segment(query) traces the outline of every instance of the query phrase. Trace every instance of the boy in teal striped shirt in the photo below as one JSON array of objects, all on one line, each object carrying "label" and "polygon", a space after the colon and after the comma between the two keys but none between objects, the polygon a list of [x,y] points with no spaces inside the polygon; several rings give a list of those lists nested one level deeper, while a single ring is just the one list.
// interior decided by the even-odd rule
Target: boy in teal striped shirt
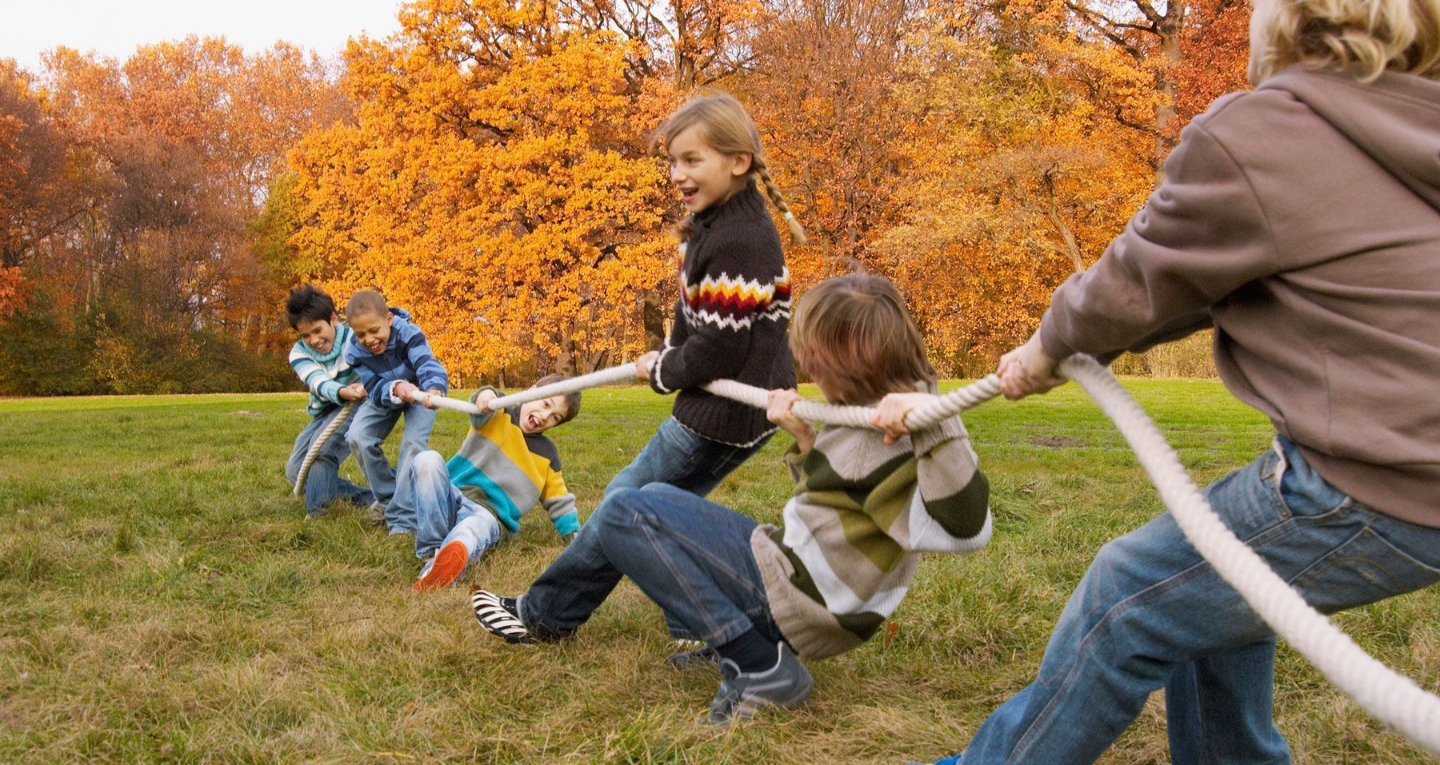
[{"label": "boy in teal striped shirt", "polygon": [[[344,349],[352,334],[349,328],[338,323],[334,303],[330,296],[315,286],[307,284],[291,291],[286,306],[287,321],[301,335],[289,353],[289,364],[311,393],[306,411],[312,418],[296,439],[286,466],[286,478],[293,486],[303,462],[316,437],[339,415],[345,402],[363,400],[367,395],[357,373],[345,360]],[[339,465],[351,453],[344,432],[347,426],[343,423],[315,459],[307,476],[305,488],[306,513],[312,517],[322,513],[327,503],[335,499],[346,499],[359,506],[369,505],[374,499],[372,491],[339,477]],[[353,408],[347,415],[347,420],[353,418]]]}]

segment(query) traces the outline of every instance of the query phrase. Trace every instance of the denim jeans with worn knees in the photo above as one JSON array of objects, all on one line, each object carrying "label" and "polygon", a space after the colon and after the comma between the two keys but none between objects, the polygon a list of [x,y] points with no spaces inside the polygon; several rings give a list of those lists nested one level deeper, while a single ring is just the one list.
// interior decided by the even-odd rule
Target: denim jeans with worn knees
[{"label": "denim jeans with worn knees", "polygon": [[667,417],[631,464],[614,477],[605,490],[606,496],[620,488],[642,488],[651,483],[665,483],[704,498],[730,473],[764,446],[774,434],[768,434],[751,446],[735,446],[704,437],[685,427],[672,417]]},{"label": "denim jeans with worn knees", "polygon": [[[1103,547],[1073,594],[1053,631],[1035,681],[996,710],[981,726],[960,761],[964,765],[1062,765],[1094,762],[1135,719],[1151,692],[1165,686],[1172,762],[1178,765],[1268,765],[1291,762],[1289,748],[1273,722],[1274,633],[1192,548],[1168,513]],[[1277,436],[1273,450],[1207,488],[1208,501],[1230,529],[1319,611],[1330,613],[1423,588],[1440,579],[1440,529],[1416,526],[1376,512],[1323,481],[1290,440]]]},{"label": "denim jeans with worn knees", "polygon": [[[315,515],[323,511],[325,505],[336,498],[366,505],[374,499],[369,489],[357,485],[339,476],[339,467],[351,453],[346,437],[347,424],[343,422],[327,441],[312,463],[304,486],[306,514]],[[285,468],[286,481],[293,485],[297,479],[305,457],[317,437],[339,415],[343,408],[336,406],[312,418],[296,438]],[[347,414],[347,422],[353,419],[355,409]]]},{"label": "denim jeans with worn knees", "polygon": [[[386,505],[385,522],[392,531],[413,531],[416,526],[415,511],[408,480],[396,481],[396,477],[406,478],[411,459],[427,448],[428,440],[437,412],[417,403],[391,408],[380,408],[367,400],[359,406],[347,434],[347,440],[378,501]],[[383,450],[384,442],[403,414],[405,424],[396,467],[392,468]]]},{"label": "denim jeans with worn knees", "polygon": [[470,559],[475,560],[500,541],[502,534],[500,523],[493,513],[463,495],[450,479],[446,462],[438,452],[428,450],[420,453],[411,461],[409,469],[409,483],[416,513],[415,549],[417,557],[423,560],[432,557],[451,540],[452,533],[460,522],[472,517],[479,518],[473,537],[467,536],[465,540],[470,547]]},{"label": "denim jeans with worn knees", "polygon": [[769,640],[782,640],[770,614],[764,586],[748,542],[757,522],[741,514],[668,485],[653,484],[641,490],[621,489],[607,495],[572,543],[532,585],[520,601],[521,619],[532,632],[547,638],[567,636],[584,623],[624,576],[628,577],[694,638],[718,646],[754,628]]}]

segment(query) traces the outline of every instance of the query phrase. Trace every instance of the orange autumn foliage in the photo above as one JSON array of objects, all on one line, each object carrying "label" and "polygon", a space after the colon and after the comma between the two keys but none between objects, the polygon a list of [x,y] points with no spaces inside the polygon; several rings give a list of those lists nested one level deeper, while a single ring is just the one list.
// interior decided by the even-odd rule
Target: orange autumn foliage
[{"label": "orange autumn foliage", "polygon": [[300,227],[291,243],[339,296],[367,287],[379,288],[392,304],[410,309],[453,374],[466,381],[541,359],[559,369],[584,371],[619,362],[643,348],[637,297],[672,276],[675,241],[663,233],[669,197],[660,164],[635,126],[659,120],[625,77],[635,44],[611,32],[575,29],[555,3],[425,0],[406,8],[397,40],[352,42],[345,85],[360,106],[357,121],[307,136],[290,158]]}]

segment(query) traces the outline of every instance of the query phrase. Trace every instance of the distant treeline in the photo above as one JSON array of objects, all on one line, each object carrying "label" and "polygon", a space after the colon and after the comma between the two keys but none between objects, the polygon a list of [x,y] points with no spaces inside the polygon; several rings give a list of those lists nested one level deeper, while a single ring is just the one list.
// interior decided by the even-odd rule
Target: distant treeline
[{"label": "distant treeline", "polygon": [[1056,0],[1003,4],[950,0],[687,0],[656,7],[638,0],[419,1],[403,7],[400,32],[387,40],[354,39],[341,63],[326,62],[286,44],[252,55],[219,40],[196,38],[141,47],[120,63],[56,48],[36,73],[0,60],[0,395],[288,389],[296,386],[283,357],[293,338],[279,311],[286,290],[305,279],[320,282],[341,301],[357,288],[375,288],[413,312],[460,383],[525,382],[546,371],[586,371],[620,362],[657,342],[675,295],[677,201],[648,136],[664,115],[697,88],[724,87],[745,102],[762,130],[770,167],[812,241],[786,253],[798,291],[829,275],[863,268],[892,277],[907,297],[943,374],[976,374],[1033,331],[1056,284],[1095,260],[1148,194],[1182,126],[1218,94],[1242,87],[1248,7],[1228,0],[1111,3]]}]

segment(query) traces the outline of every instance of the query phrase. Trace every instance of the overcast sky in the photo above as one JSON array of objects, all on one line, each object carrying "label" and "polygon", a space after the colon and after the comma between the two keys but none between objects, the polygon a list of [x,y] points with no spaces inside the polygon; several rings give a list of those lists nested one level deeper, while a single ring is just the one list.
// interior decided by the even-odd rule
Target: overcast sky
[{"label": "overcast sky", "polygon": [[342,51],[348,38],[363,34],[382,39],[398,29],[397,12],[403,0],[0,0],[0,58],[14,58],[22,68],[38,71],[41,52],[62,45],[85,52],[93,51],[123,60],[139,45],[183,38],[187,35],[224,36],[230,43],[242,45],[247,53],[257,53],[281,39],[330,57]]}]

